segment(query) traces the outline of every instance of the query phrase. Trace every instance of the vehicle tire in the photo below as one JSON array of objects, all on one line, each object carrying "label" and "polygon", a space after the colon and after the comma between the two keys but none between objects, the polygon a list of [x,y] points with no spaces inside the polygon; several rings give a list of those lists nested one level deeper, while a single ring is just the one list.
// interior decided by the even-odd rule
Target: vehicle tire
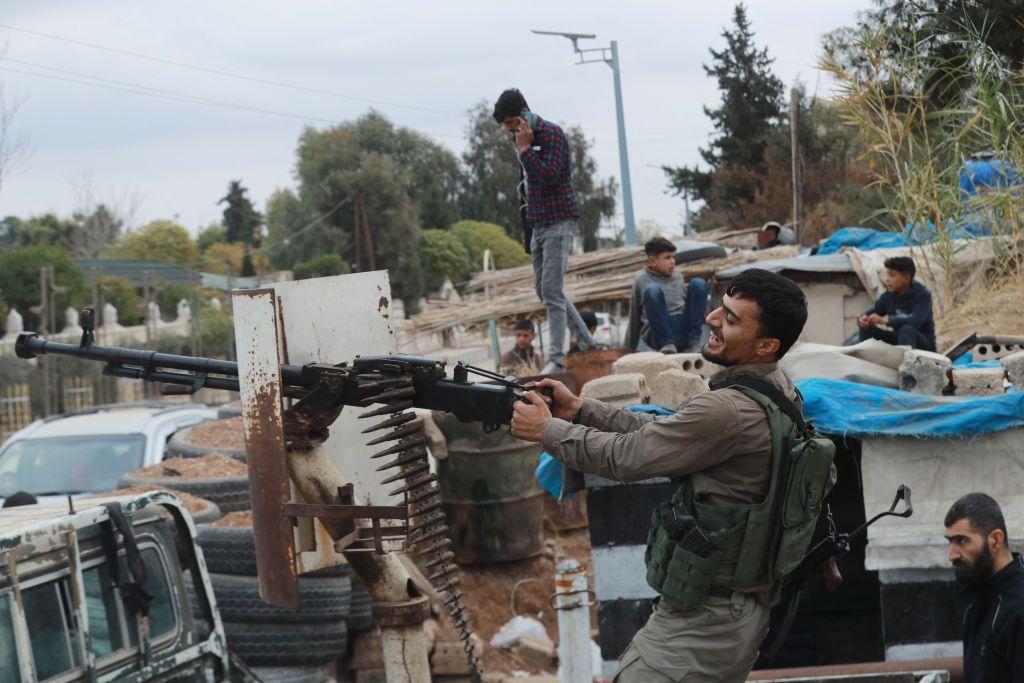
[{"label": "vehicle tire", "polygon": [[319,622],[310,624],[296,623],[254,623],[223,621],[228,648],[251,666],[318,665],[342,658],[347,651],[348,635],[344,620],[329,622]]},{"label": "vehicle tire", "polygon": [[354,575],[351,579],[351,593],[349,610],[346,622],[350,631],[355,632],[367,630],[373,626],[372,599],[369,592],[363,583]]},{"label": "vehicle tire", "polygon": [[233,458],[242,462],[246,462],[247,454],[245,450],[241,450],[199,445],[192,442],[190,438],[193,431],[198,424],[178,430],[172,435],[165,448],[168,457],[197,458],[217,454]]},{"label": "vehicle tire", "polygon": [[221,510],[217,504],[207,499],[200,499],[204,505],[200,510],[191,514],[192,519],[195,524],[202,524],[216,521],[222,517]]},{"label": "vehicle tire", "polygon": [[[239,622],[301,622],[305,623],[335,621],[346,618],[349,608],[351,589],[349,579],[345,577],[331,577],[319,578],[299,577],[300,608],[296,610],[274,606],[263,601],[259,595],[259,585],[256,577],[210,573],[210,578],[219,611],[223,620]],[[197,606],[197,602],[191,577],[185,579],[191,605]]]},{"label": "vehicle tire", "polygon": [[696,261],[709,258],[720,258],[727,255],[727,251],[722,246],[711,244],[705,245],[696,245],[692,248],[688,248],[677,251],[674,259],[677,265]]},{"label": "vehicle tire", "polygon": [[[257,564],[253,532],[252,527],[220,527],[205,525],[199,525],[196,542],[202,549],[209,572],[225,574],[255,576],[257,572]],[[346,563],[334,567],[303,575],[310,577],[333,577],[352,576],[351,567]]]},{"label": "vehicle tire", "polygon": [[242,407],[240,401],[226,404],[219,406],[217,410],[217,416],[219,419],[223,419],[242,416]]},{"label": "vehicle tire", "polygon": [[331,679],[328,665],[311,667],[253,667],[253,671],[260,680],[269,683],[325,683]]},{"label": "vehicle tire", "polygon": [[214,502],[223,513],[251,509],[251,504],[248,478],[243,476],[202,478],[136,476],[128,473],[119,480],[119,486],[123,488],[142,486],[158,486],[187,493]]}]

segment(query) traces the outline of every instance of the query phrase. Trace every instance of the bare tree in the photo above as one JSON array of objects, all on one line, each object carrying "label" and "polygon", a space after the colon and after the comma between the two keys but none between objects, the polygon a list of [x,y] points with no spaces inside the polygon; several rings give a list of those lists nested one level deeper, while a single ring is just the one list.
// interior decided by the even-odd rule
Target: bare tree
[{"label": "bare tree", "polygon": [[125,232],[132,229],[138,209],[141,203],[141,197],[135,189],[125,188],[120,191],[105,193],[104,197],[97,197],[92,171],[83,171],[78,176],[68,179],[75,197],[75,209],[73,215],[79,227],[73,235],[69,246],[75,258],[96,259]]},{"label": "bare tree", "polygon": [[[30,151],[27,135],[15,133],[12,128],[14,120],[20,108],[25,103],[26,97],[12,96],[7,93],[3,84],[0,84],[0,190],[2,190],[4,183],[11,173],[27,161]],[[4,52],[0,51],[0,60]]]}]

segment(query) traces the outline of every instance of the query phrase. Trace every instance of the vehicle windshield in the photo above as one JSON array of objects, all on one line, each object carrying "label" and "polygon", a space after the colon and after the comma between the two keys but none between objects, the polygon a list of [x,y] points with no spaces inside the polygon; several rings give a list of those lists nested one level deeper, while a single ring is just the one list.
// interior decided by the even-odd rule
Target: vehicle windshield
[{"label": "vehicle windshield", "polygon": [[140,434],[124,435],[105,435],[31,439],[9,443],[0,453],[0,497],[7,497],[19,490],[39,495],[104,492],[117,488],[118,480],[124,475],[143,466],[145,436]]}]

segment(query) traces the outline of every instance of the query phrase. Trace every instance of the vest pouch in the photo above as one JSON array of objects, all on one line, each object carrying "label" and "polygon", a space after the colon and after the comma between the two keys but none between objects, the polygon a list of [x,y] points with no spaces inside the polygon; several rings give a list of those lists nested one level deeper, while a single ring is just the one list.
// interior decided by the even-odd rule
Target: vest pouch
[{"label": "vest pouch", "polygon": [[775,555],[770,577],[774,580],[780,580],[797,568],[808,550],[825,498],[836,481],[836,472],[833,462],[836,446],[827,438],[815,437],[797,443],[789,453],[789,473],[781,516],[782,531],[778,551]]}]

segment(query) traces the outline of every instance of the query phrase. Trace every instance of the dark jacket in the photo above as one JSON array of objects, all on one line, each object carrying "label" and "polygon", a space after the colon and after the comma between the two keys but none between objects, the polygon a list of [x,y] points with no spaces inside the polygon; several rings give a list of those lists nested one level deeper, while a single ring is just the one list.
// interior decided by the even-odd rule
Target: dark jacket
[{"label": "dark jacket", "polygon": [[1007,683],[1024,681],[1024,563],[1019,553],[1014,553],[1014,559],[1009,565],[980,585],[968,589],[966,596],[970,601],[964,616],[964,670],[966,683]]},{"label": "dark jacket", "polygon": [[932,308],[932,296],[928,289],[918,281],[912,281],[908,291],[901,296],[889,291],[884,292],[871,307],[867,309],[866,314],[876,313],[883,316],[888,316],[890,320],[890,326],[897,331],[905,325],[911,325],[924,335],[930,339],[933,349],[935,342],[935,326]]}]

